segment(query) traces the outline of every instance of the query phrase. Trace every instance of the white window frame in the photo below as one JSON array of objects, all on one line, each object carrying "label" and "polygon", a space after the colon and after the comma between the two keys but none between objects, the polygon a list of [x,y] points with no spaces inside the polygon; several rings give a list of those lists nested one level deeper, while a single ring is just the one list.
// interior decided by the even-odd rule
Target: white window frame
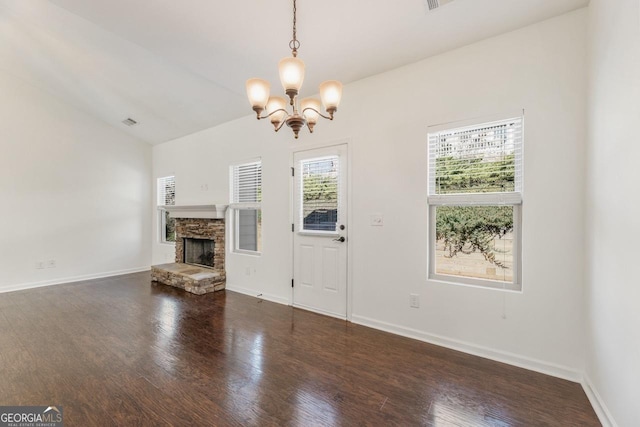
[{"label": "white window frame", "polygon": [[[262,252],[259,250],[254,251],[246,249],[239,248],[239,228],[240,222],[239,217],[240,211],[247,210],[253,210],[258,211],[258,215],[262,215],[262,205],[261,201],[244,202],[240,202],[236,193],[235,176],[235,169],[242,166],[247,166],[255,164],[260,164],[260,191],[262,191],[262,161],[260,157],[255,159],[249,160],[232,164],[229,169],[230,197],[230,201],[229,208],[231,212],[231,223],[232,243],[231,252],[238,254],[243,254],[247,255],[260,256]],[[262,239],[262,236],[256,235],[256,239]],[[256,233],[258,233],[257,224],[256,225]]]},{"label": "white window frame", "polygon": [[[446,283],[520,292],[522,291],[522,214],[523,192],[523,162],[524,140],[524,111],[516,113],[432,126],[428,127],[428,145],[427,149],[429,169],[428,174],[428,195],[427,199],[429,220],[428,235],[428,279]],[[440,206],[513,206],[513,236],[514,240],[512,252],[513,256],[513,281],[509,282],[461,276],[436,274],[436,208]],[[517,119],[521,121],[521,129],[520,140],[515,149],[515,191],[499,193],[439,194],[435,194],[435,161],[431,148],[431,141],[434,135],[441,133],[465,128],[484,127],[493,123]]]},{"label": "white window frame", "polygon": [[163,187],[162,183],[166,180],[172,178],[173,180],[174,192],[175,190],[175,175],[167,175],[169,176],[158,177],[156,181],[157,191],[158,224],[158,237],[159,243],[169,245],[175,246],[175,241],[166,241],[166,212],[165,208],[166,204],[166,196]]}]

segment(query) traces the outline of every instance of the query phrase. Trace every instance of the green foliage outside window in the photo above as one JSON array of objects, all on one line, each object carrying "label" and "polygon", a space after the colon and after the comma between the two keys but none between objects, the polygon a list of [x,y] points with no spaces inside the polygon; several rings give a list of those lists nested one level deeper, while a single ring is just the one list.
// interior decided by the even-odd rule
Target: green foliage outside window
[{"label": "green foliage outside window", "polygon": [[170,218],[170,216],[169,212],[165,211],[164,213],[165,217],[165,241],[168,242],[176,242],[175,220],[174,218]]},{"label": "green foliage outside window", "polygon": [[475,158],[463,159],[451,157],[440,157],[436,159],[436,194],[468,193],[507,192],[514,191],[515,167],[514,154],[506,155],[499,160],[487,161],[481,158]]},{"label": "green foliage outside window", "polygon": [[328,203],[337,203],[338,187],[337,178],[334,176],[310,175],[303,178],[303,184],[304,188],[303,193],[303,199],[305,202],[314,201],[320,201]]},{"label": "green foliage outside window", "polygon": [[[451,258],[460,253],[465,254],[480,252],[488,262],[502,268],[508,268],[496,258],[496,250],[493,246],[494,239],[503,237],[513,230],[513,206],[438,206],[436,210],[436,240],[444,242],[445,256]],[[438,194],[505,192],[514,191],[515,167],[513,155],[508,155],[499,160],[487,161],[480,158],[464,159],[449,157],[441,157],[436,160],[436,185]]]},{"label": "green foliage outside window", "polygon": [[[165,239],[166,242],[175,242],[176,238],[175,225],[175,219],[170,217],[169,211],[164,211]],[[170,182],[168,179],[165,183],[164,192],[164,204],[172,206],[175,205],[175,184],[172,178]]]},{"label": "green foliage outside window", "polygon": [[501,268],[508,268],[496,258],[496,250],[493,246],[494,239],[503,237],[509,232],[513,230],[513,206],[441,206],[436,208],[436,240],[443,240],[446,256],[450,258],[455,256],[459,253],[468,254],[479,251],[487,261]]}]

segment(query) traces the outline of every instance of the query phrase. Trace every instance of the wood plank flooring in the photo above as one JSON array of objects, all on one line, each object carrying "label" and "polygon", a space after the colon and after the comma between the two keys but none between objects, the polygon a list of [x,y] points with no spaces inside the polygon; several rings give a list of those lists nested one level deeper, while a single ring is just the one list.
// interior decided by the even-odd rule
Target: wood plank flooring
[{"label": "wood plank flooring", "polygon": [[228,291],[199,296],[151,282],[148,272],[117,277],[0,294],[0,405],[63,405],[66,426],[420,426],[600,426],[596,416],[580,386],[570,382],[281,305]]}]

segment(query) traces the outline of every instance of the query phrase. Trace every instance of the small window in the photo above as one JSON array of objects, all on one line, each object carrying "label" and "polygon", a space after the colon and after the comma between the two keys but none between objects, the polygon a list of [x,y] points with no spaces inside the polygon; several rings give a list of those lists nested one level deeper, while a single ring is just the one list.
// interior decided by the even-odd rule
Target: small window
[{"label": "small window", "polygon": [[331,156],[301,161],[299,167],[301,179],[301,187],[300,222],[303,231],[336,233],[339,211],[338,201],[339,189],[339,156]]},{"label": "small window", "polygon": [[[164,177],[158,178],[157,183],[158,196],[157,203],[158,207],[167,206],[171,206],[175,205],[175,176]],[[175,243],[176,234],[175,231],[175,219],[170,217],[168,211],[161,209],[159,211],[159,240],[163,243]]]},{"label": "small window", "polygon": [[260,253],[262,249],[261,229],[262,225],[262,212],[261,208],[262,192],[262,170],[261,161],[255,161],[231,166],[230,171],[231,193],[231,207],[233,214],[233,248],[234,252]]},{"label": "small window", "polygon": [[428,197],[430,221],[429,232],[430,243],[429,278],[458,283],[513,290],[521,290],[521,244],[520,240],[522,193],[522,117],[482,124],[434,131],[429,132],[429,190]]}]

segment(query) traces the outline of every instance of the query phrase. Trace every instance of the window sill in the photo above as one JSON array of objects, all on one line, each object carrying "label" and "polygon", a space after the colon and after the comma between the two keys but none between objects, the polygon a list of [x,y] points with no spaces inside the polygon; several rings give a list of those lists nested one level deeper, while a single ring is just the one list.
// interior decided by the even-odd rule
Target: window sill
[{"label": "window sill", "polygon": [[175,248],[175,242],[167,242],[159,241],[158,244],[168,246],[174,246]]},{"label": "window sill", "polygon": [[427,278],[427,282],[432,283],[450,285],[460,286],[493,291],[502,291],[512,293],[522,294],[523,293],[521,284],[507,283],[502,284],[501,282],[487,281],[481,279],[477,279],[472,282],[460,281],[457,280],[458,278],[454,276],[434,275],[429,275]]},{"label": "window sill", "polygon": [[243,250],[233,250],[229,252],[231,253],[230,254],[236,255],[240,255],[256,257],[260,257],[262,254],[262,252],[253,251]]}]

